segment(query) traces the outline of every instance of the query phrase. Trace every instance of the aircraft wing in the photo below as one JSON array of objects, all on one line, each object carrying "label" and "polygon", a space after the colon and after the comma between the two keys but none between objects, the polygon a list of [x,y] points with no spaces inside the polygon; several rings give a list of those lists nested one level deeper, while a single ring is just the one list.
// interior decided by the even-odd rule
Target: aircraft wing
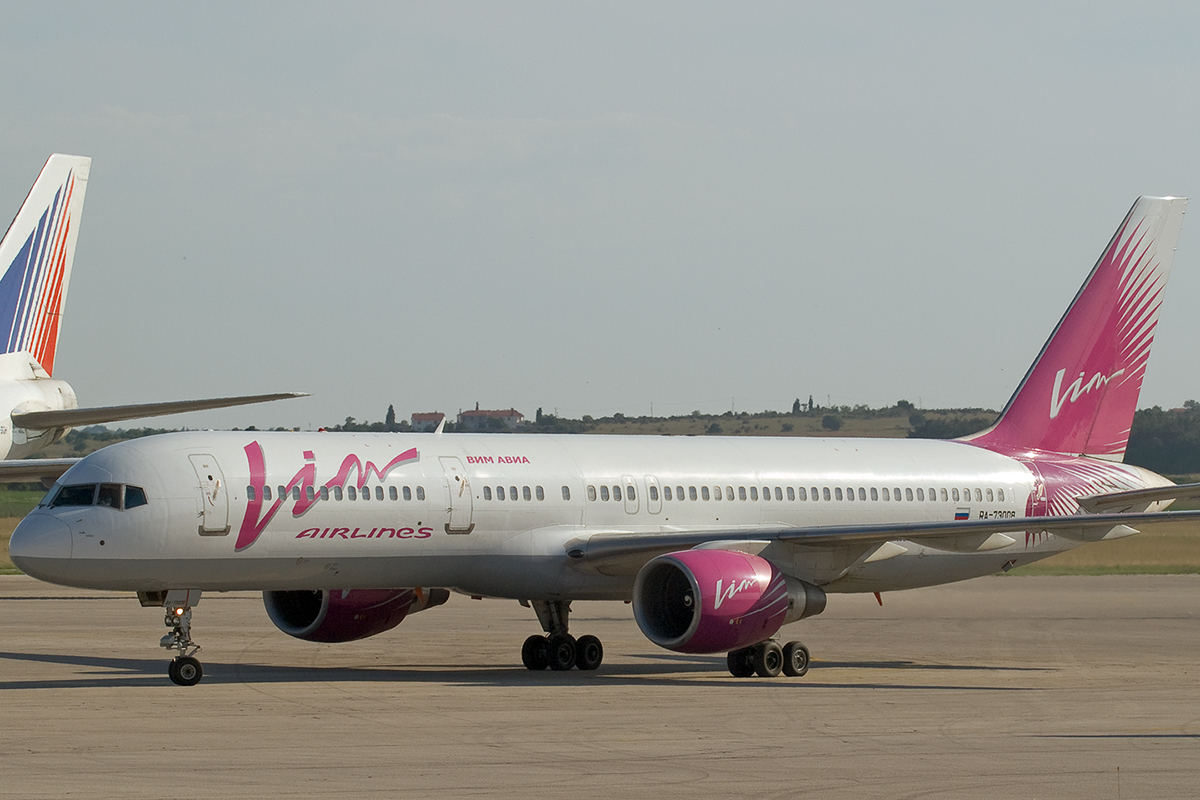
[{"label": "aircraft wing", "polygon": [[14,426],[32,430],[43,430],[61,427],[74,427],[148,417],[227,407],[307,396],[307,393],[290,392],[245,396],[115,406],[42,411],[15,412],[11,415]]},{"label": "aircraft wing", "polygon": [[0,484],[8,483],[41,482],[50,484],[80,460],[76,458],[56,458],[54,459],[25,459],[9,461],[0,461]]},{"label": "aircraft wing", "polygon": [[661,554],[721,542],[782,542],[813,547],[870,546],[899,540],[960,552],[973,552],[999,549],[1012,544],[1027,531],[1051,533],[1077,541],[1087,542],[1126,536],[1152,529],[1174,528],[1200,531],[1200,511],[1083,514],[1067,516],[965,521],[822,526],[798,528],[737,528],[695,531],[641,532],[633,533],[607,532],[574,539],[565,546],[569,557],[597,567],[611,563],[625,562],[634,557],[648,559]]}]

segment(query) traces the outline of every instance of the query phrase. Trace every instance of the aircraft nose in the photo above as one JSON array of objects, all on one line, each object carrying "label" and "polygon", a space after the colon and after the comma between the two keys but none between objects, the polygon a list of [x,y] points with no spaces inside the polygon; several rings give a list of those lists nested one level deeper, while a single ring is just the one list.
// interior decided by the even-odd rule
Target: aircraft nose
[{"label": "aircraft nose", "polygon": [[47,580],[53,580],[56,564],[70,561],[72,549],[72,537],[70,528],[63,522],[50,514],[34,511],[20,522],[11,537],[9,544],[9,555],[13,563],[26,574]]}]

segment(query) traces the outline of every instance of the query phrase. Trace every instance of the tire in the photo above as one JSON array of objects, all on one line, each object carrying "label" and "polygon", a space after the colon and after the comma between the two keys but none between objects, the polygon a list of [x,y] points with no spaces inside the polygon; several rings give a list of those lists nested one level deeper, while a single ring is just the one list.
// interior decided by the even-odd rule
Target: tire
[{"label": "tire", "polygon": [[778,676],[783,668],[783,656],[782,649],[776,642],[767,641],[753,647],[751,651],[754,670],[757,675],[764,678],[773,678]]},{"label": "tire", "polygon": [[784,646],[782,651],[783,661],[783,672],[787,675],[793,677],[800,677],[805,675],[809,669],[810,653],[806,646],[802,642],[794,641]]},{"label": "tire", "polygon": [[533,635],[527,638],[523,644],[521,656],[523,664],[528,670],[535,671],[545,670],[548,665],[547,640],[544,636]]},{"label": "tire", "polygon": [[548,665],[551,670],[558,671],[566,671],[575,668],[577,648],[575,639],[568,634],[559,634],[548,637],[546,648]]},{"label": "tire", "polygon": [[730,673],[737,678],[747,678],[752,677],[755,673],[755,669],[750,657],[751,655],[750,649],[743,649],[732,651],[727,654],[727,666]]},{"label": "tire", "polygon": [[579,638],[576,642],[576,667],[581,670],[588,671],[598,669],[603,659],[603,647],[601,642],[596,636],[586,635]]},{"label": "tire", "polygon": [[199,683],[203,676],[203,670],[199,660],[189,656],[179,656],[169,663],[168,675],[175,684],[182,686],[193,686]]}]

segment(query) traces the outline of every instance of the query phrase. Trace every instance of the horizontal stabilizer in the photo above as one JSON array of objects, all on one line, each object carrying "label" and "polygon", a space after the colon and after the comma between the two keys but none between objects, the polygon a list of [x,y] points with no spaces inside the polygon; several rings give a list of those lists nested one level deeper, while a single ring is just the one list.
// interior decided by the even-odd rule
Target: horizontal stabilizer
[{"label": "horizontal stabilizer", "polygon": [[75,458],[56,458],[52,459],[28,459],[8,461],[0,461],[0,484],[10,483],[39,482],[49,485],[81,459]]},{"label": "horizontal stabilizer", "polygon": [[1077,498],[1079,505],[1087,511],[1093,513],[1105,511],[1117,512],[1141,510],[1147,507],[1150,503],[1181,499],[1200,498],[1200,483],[1191,483],[1125,491]]},{"label": "horizontal stabilizer", "polygon": [[102,407],[44,411],[16,412],[12,414],[13,425],[29,430],[44,430],[62,427],[75,427],[149,417],[236,406],[307,396],[307,393],[290,392],[245,396]]}]

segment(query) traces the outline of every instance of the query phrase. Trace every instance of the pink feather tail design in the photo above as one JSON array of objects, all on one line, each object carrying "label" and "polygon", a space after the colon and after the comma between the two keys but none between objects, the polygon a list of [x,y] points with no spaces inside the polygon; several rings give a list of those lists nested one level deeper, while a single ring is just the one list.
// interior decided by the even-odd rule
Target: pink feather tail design
[{"label": "pink feather tail design", "polygon": [[1122,461],[1144,375],[1186,205],[1186,198],[1141,197],[1137,200],[996,423],[988,429],[964,440],[994,450],[1031,449]]}]

